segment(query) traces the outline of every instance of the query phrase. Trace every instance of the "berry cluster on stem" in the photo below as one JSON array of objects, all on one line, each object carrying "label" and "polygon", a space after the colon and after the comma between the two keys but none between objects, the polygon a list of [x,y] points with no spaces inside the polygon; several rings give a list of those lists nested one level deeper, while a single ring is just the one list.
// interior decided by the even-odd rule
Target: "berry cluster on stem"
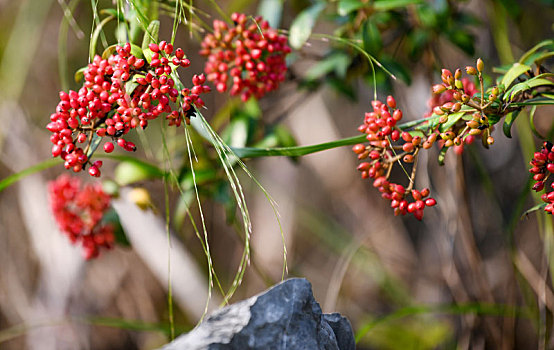
[{"label": "berry cluster on stem", "polygon": [[152,53],[150,62],[131,53],[132,49],[130,42],[116,48],[114,54],[103,60],[98,54],[84,71],[84,84],[78,91],[60,92],[60,101],[46,128],[51,132],[52,152],[53,157],[62,157],[65,168],[78,172],[90,165],[89,175],[99,177],[101,163],[92,163],[89,158],[93,150],[92,142],[94,137],[106,137],[111,140],[103,144],[103,150],[110,154],[115,148],[114,144],[128,151],[136,151],[135,143],[123,139],[130,130],[139,127],[146,128],[149,121],[164,114],[169,121],[169,125],[179,126],[183,119],[188,123],[191,111],[205,105],[200,95],[211,90],[205,84],[205,75],[193,75],[192,88],[184,88],[179,91],[173,73],[177,67],[188,67],[191,63],[185,56],[184,51],[179,48],[175,50],[171,44],[162,41],[158,44],[150,43],[149,48]]},{"label": "berry cluster on stem", "polygon": [[105,213],[110,207],[110,196],[103,191],[101,184],[89,184],[81,188],[81,183],[79,179],[65,174],[60,176],[55,180],[50,182],[48,187],[51,207],[55,219],[61,231],[66,234],[73,244],[80,243],[83,248],[83,255],[87,260],[98,256],[101,247],[111,249],[115,239],[113,227],[109,224],[103,224],[101,221]]},{"label": "berry cluster on stem", "polygon": [[[429,197],[430,190],[426,188],[421,190],[414,189],[418,155],[422,148],[430,148],[437,138],[437,133],[414,135],[402,130],[396,125],[402,118],[402,111],[397,108],[395,99],[389,95],[385,104],[377,100],[372,102],[373,111],[365,114],[364,123],[357,129],[361,132],[367,134],[366,138],[370,144],[358,144],[353,146],[353,150],[363,162],[359,164],[358,169],[361,173],[362,178],[373,179],[373,186],[381,192],[381,196],[390,201],[395,215],[405,215],[410,212],[419,220],[423,219],[424,208],[436,205],[436,199]],[[399,164],[405,172],[405,165],[413,164],[408,186],[395,183],[390,180],[391,171],[395,164]]]},{"label": "berry cluster on stem", "polygon": [[[549,179],[550,175],[554,173],[554,146],[551,142],[545,141],[540,151],[534,153],[534,156],[530,163],[532,167],[529,171],[533,174],[533,180],[536,181],[532,188],[535,192],[539,192],[548,187],[545,182]],[[550,190],[545,190],[545,193],[542,194],[541,198],[546,204],[544,210],[550,214],[554,214],[554,182],[550,184]]]},{"label": "berry cluster on stem", "polygon": [[240,94],[243,101],[247,100],[252,96],[259,99],[269,92],[278,88],[280,82],[284,81],[287,68],[285,58],[292,51],[287,44],[287,38],[269,26],[268,22],[261,17],[255,17],[252,22],[245,14],[234,13],[230,16],[235,26],[230,26],[225,22],[215,19],[213,23],[214,32],[206,35],[202,43],[201,55],[209,57],[205,67],[205,72],[209,81],[213,81],[216,85],[217,92],[225,92],[231,79],[230,94],[234,96]]},{"label": "berry cluster on stem", "polygon": [[[494,139],[491,135],[491,126],[488,119],[486,111],[498,98],[499,91],[498,87],[493,87],[488,95],[486,99],[482,72],[484,68],[484,62],[479,58],[476,63],[476,67],[470,66],[466,66],[466,73],[473,76],[476,75],[479,81],[480,95],[476,96],[477,91],[475,86],[468,78],[462,78],[462,70],[457,68],[453,75],[449,69],[442,69],[441,75],[441,79],[443,83],[434,85],[431,91],[437,96],[448,96],[448,99],[437,98],[437,103],[433,108],[432,113],[439,116],[438,125],[446,124],[452,114],[467,111],[464,115],[469,117],[460,118],[460,122],[454,123],[448,130],[444,130],[440,135],[445,147],[457,146],[457,153],[461,153],[463,144],[471,144],[476,136],[481,136],[483,144],[486,148],[494,143]],[[463,106],[467,106],[470,108],[464,110]]]}]

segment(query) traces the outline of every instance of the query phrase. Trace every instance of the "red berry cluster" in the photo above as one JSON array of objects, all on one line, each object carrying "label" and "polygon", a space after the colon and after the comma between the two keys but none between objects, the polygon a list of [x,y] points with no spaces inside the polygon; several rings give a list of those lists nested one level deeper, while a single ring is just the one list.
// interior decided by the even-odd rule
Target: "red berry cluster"
[{"label": "red berry cluster", "polygon": [[[145,59],[137,57],[131,53],[132,47],[129,43],[116,47],[115,54],[106,59],[96,56],[84,71],[84,84],[78,91],[60,92],[60,100],[55,113],[50,116],[50,122],[46,127],[52,134],[50,139],[53,144],[52,155],[63,159],[65,168],[78,172],[90,164],[89,172],[90,176],[100,176],[99,164],[91,163],[89,159],[91,143],[94,135],[112,138],[102,146],[106,153],[111,153],[114,149],[114,143],[128,151],[135,151],[137,146],[132,142],[126,141],[123,137],[132,129],[138,127],[146,128],[149,121],[165,113],[170,125],[179,126],[183,118],[187,121],[194,106],[201,107],[205,104],[199,96],[211,90],[205,84],[205,75],[194,75],[192,89],[184,88],[179,92],[171,75],[176,66],[187,67],[191,64],[180,47],[174,51],[172,45],[163,41],[159,44],[150,44],[149,48],[153,54],[149,64]],[[86,143],[84,148],[78,145]]]},{"label": "red berry cluster", "polygon": [[[532,188],[537,192],[542,191],[545,187],[545,183],[551,174],[554,173],[554,145],[550,142],[543,142],[543,147],[539,152],[535,152],[533,159],[530,163],[532,167],[529,171],[533,174],[533,178],[536,182]],[[544,210],[551,214],[554,214],[554,183],[551,183],[552,190],[543,194],[540,198],[547,204]]]},{"label": "red berry cluster", "polygon": [[227,90],[229,77],[233,82],[229,93],[234,96],[240,94],[243,101],[247,100],[252,96],[259,99],[269,92],[278,88],[279,83],[284,81],[287,68],[285,58],[291,51],[287,43],[287,38],[269,26],[268,22],[259,17],[254,18],[250,23],[247,16],[243,14],[234,13],[230,16],[234,23],[234,27],[229,27],[225,22],[218,20],[213,21],[214,33],[206,35],[202,43],[201,55],[209,57],[205,67],[205,71],[209,80],[215,82],[217,91],[222,92]]},{"label": "red berry cluster", "polygon": [[63,175],[54,180],[49,183],[50,204],[55,218],[61,231],[67,235],[73,244],[79,242],[83,247],[83,255],[87,260],[98,256],[100,247],[112,248],[115,239],[113,228],[110,224],[102,224],[101,221],[104,214],[110,207],[110,196],[104,193],[100,184],[90,184],[81,189],[81,184],[79,178],[73,178],[67,175]]},{"label": "red berry cluster", "polygon": [[[429,148],[438,136],[435,132],[424,140],[421,136],[414,136],[399,129],[396,125],[402,118],[402,111],[396,108],[396,101],[392,96],[388,96],[386,105],[380,101],[372,101],[373,111],[365,114],[364,123],[357,129],[361,132],[367,134],[366,138],[370,145],[360,144],[353,146],[353,150],[358,156],[358,160],[369,159],[359,164],[358,169],[361,173],[362,178],[369,178],[374,179],[373,184],[380,191],[383,198],[391,201],[391,206],[394,210],[395,215],[404,215],[411,212],[419,221],[423,216],[423,211],[426,206],[436,206],[436,200],[428,197],[430,193],[429,189],[417,190],[413,189],[415,174],[415,163],[410,180],[410,185],[406,188],[389,180],[392,168],[396,162],[413,163],[417,158],[418,153],[421,147]],[[408,194],[412,197],[413,201],[409,201]],[[393,144],[398,141],[403,142],[402,144]]]}]

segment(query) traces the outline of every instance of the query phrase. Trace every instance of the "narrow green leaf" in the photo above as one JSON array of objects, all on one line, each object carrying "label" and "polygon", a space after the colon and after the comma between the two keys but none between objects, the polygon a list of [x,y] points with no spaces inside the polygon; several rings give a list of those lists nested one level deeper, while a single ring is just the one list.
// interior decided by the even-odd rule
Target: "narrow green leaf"
[{"label": "narrow green leaf", "polygon": [[54,166],[62,163],[62,160],[58,158],[53,158],[39,163],[7,177],[1,180],[0,181],[0,192],[25,177],[41,171],[45,170]]},{"label": "narrow green leaf", "polygon": [[268,148],[254,148],[250,147],[240,148],[231,148],[236,155],[240,158],[249,158],[271,156],[287,156],[292,157],[305,155],[346,145],[352,145],[366,141],[365,135],[361,135],[344,139],[307,146],[290,147]]},{"label": "narrow green leaf", "polygon": [[531,67],[527,65],[517,62],[512,65],[512,66],[504,76],[501,81],[501,86],[502,84],[507,91],[509,87],[510,87],[513,81],[518,77],[531,69]]},{"label": "narrow green leaf", "polygon": [[87,158],[90,159],[98,147],[101,142],[103,138],[99,136],[95,133],[93,136],[90,147],[87,153]]},{"label": "narrow green leaf", "polygon": [[149,163],[133,158],[121,162],[116,168],[114,178],[117,183],[122,186],[141,181],[150,179],[161,178],[165,177],[165,172],[156,166],[150,163]]},{"label": "narrow green leaf", "polygon": [[512,101],[517,95],[523,92],[537,87],[542,86],[554,85],[554,82],[550,80],[543,78],[541,75],[515,85],[511,89],[505,93],[503,98],[504,100],[508,99],[508,101]]},{"label": "narrow green leaf", "polygon": [[540,203],[527,210],[522,214],[521,219],[523,219],[529,215],[530,214],[538,210],[541,210],[545,208],[547,204],[545,203]]},{"label": "narrow green leaf", "polygon": [[[143,52],[141,48],[137,45],[133,44],[131,44],[131,54],[138,58],[144,58]],[[102,54],[102,58],[105,59],[109,58],[116,50],[117,45],[119,44],[113,44],[115,45],[111,45],[107,48],[106,48]]]},{"label": "narrow green leaf", "polygon": [[88,68],[86,67],[82,67],[76,71],[74,76],[75,82],[79,83],[83,80],[84,76],[84,71]]},{"label": "narrow green leaf", "polygon": [[522,102],[514,102],[509,104],[508,107],[530,106],[550,105],[554,105],[554,95],[549,94],[545,93],[542,93],[539,95],[543,97],[540,97],[536,98]]},{"label": "narrow green leaf", "polygon": [[151,62],[153,53],[149,48],[149,44],[158,42],[158,37],[159,33],[160,23],[158,20],[153,20],[149,25],[144,35],[142,45],[142,51],[144,56],[149,63]]},{"label": "narrow green leaf", "polygon": [[321,12],[325,9],[326,3],[319,1],[313,5],[301,12],[296,18],[291,25],[290,29],[289,42],[292,48],[296,49],[300,49],[308,39],[311,34],[314,25],[317,19]]},{"label": "narrow green leaf", "polygon": [[529,58],[536,52],[541,48],[549,46],[554,45],[554,41],[553,39],[549,39],[541,42],[537,44],[532,48],[520,57],[519,63],[524,64],[530,64],[533,62],[529,62]]},{"label": "narrow green leaf", "polygon": [[125,19],[124,15],[121,11],[117,11],[117,9],[113,8],[109,8],[107,9],[102,9],[98,12],[101,14],[105,15],[112,16],[115,18],[117,18],[117,20],[122,22],[126,20]]},{"label": "narrow green leaf", "polygon": [[538,66],[540,65],[546,60],[552,57],[554,57],[554,51],[550,51],[548,52],[538,52],[532,55],[529,59],[531,62]]},{"label": "narrow green leaf", "polygon": [[108,16],[97,25],[94,31],[91,36],[90,40],[89,51],[89,56],[91,60],[93,59],[96,54],[96,48],[98,39],[101,32],[102,32],[103,26],[115,18],[114,16]]},{"label": "narrow green leaf", "polygon": [[159,31],[160,27],[160,21],[158,20],[154,20],[152,21],[151,21],[144,35],[142,45],[141,47],[143,51],[144,50],[148,49],[149,45],[149,44],[158,42]]},{"label": "narrow green leaf", "polygon": [[363,2],[359,0],[340,0],[337,7],[337,11],[340,16],[345,16],[354,11],[364,6]]},{"label": "narrow green leaf", "polygon": [[516,119],[519,115],[521,110],[517,110],[507,115],[504,120],[503,127],[503,131],[506,137],[511,138],[512,138],[511,132],[511,128]]},{"label": "narrow green leaf", "polygon": [[543,140],[546,139],[546,138],[539,133],[535,126],[534,119],[535,113],[537,109],[537,107],[536,105],[532,107],[530,112],[529,113],[529,122],[531,129],[531,130],[536,137]]}]

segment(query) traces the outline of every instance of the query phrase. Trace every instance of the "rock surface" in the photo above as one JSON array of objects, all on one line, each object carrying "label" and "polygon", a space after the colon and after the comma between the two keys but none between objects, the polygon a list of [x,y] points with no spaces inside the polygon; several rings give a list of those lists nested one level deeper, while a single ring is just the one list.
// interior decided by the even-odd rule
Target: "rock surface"
[{"label": "rock surface", "polygon": [[350,323],[346,318],[337,313],[329,314],[322,314],[321,308],[313,296],[310,283],[306,279],[296,278],[287,280],[258,295],[216,311],[196,328],[190,332],[179,337],[161,349],[166,350],[294,350],[355,350],[355,345],[353,333]]}]

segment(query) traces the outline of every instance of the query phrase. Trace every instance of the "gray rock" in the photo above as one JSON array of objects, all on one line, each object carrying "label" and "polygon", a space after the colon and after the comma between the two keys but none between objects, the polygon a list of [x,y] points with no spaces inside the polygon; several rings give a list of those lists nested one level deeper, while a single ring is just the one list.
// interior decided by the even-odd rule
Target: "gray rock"
[{"label": "gray rock", "polygon": [[354,335],[349,321],[338,313],[328,314],[323,314],[319,305],[315,300],[312,292],[310,283],[305,279],[296,278],[287,280],[258,295],[221,309],[211,315],[195,329],[190,332],[179,337],[165,346],[162,350],[303,350],[355,350]]}]

